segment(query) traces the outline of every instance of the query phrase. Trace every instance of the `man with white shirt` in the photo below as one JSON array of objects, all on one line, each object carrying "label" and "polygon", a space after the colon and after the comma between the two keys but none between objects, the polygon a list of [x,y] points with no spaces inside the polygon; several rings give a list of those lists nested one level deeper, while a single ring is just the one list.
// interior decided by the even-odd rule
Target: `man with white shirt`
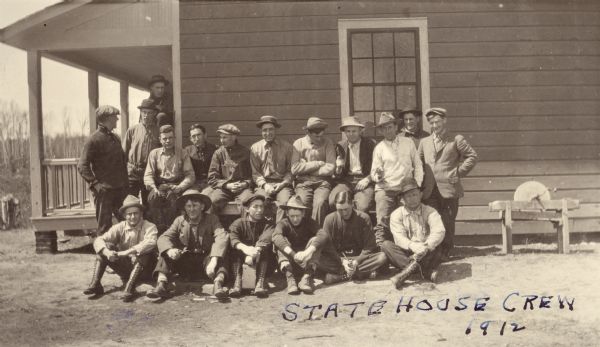
[{"label": "man with white shirt", "polygon": [[384,218],[389,216],[393,210],[397,208],[399,204],[399,197],[404,180],[414,178],[420,187],[423,180],[423,169],[421,160],[413,141],[405,137],[397,135],[397,125],[395,117],[390,112],[382,112],[377,127],[378,131],[385,137],[375,148],[373,154],[373,160],[371,168],[371,179],[375,182],[375,195],[377,222],[379,223]]}]

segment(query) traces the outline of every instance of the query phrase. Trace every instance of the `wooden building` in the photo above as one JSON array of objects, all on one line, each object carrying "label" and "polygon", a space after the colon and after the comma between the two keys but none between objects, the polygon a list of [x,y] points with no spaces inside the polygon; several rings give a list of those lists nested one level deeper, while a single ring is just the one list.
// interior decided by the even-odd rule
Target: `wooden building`
[{"label": "wooden building", "polygon": [[[259,115],[274,114],[283,121],[282,135],[291,140],[302,135],[301,127],[309,116],[318,115],[330,122],[329,135],[337,140],[341,115],[355,114],[366,122],[374,122],[377,111],[438,106],[448,109],[450,127],[466,136],[480,155],[480,163],[465,181],[466,196],[462,199],[457,234],[499,234],[498,215],[488,212],[487,204],[493,200],[511,199],[514,189],[525,180],[539,180],[552,190],[552,196],[581,199],[582,207],[573,214],[573,232],[600,232],[600,21],[600,4],[596,1],[513,0],[505,1],[371,1],[69,1],[46,9],[0,31],[0,41],[28,50],[31,130],[32,135],[41,134],[41,113],[39,60],[41,55],[90,70],[90,112],[97,104],[97,73],[143,87],[149,75],[160,72],[172,78],[177,135],[184,135],[191,122],[203,122],[211,135],[222,122],[236,123],[243,131],[242,142],[248,146],[260,136],[254,124]],[[58,192],[49,192],[49,169],[53,164],[40,157],[39,143],[32,141],[32,199],[35,203],[33,221],[38,230],[90,227],[94,220],[84,211],[68,217],[57,209],[50,209]],[[540,223],[523,223],[514,227],[516,232],[550,231],[550,227]],[[78,188],[80,208],[85,205],[85,189]],[[186,144],[188,138],[177,136]]]}]

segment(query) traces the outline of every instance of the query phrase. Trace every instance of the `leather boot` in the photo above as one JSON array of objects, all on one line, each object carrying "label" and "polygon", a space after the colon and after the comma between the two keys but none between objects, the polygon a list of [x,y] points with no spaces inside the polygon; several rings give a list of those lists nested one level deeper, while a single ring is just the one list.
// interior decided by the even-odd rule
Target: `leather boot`
[{"label": "leather boot", "polygon": [[129,279],[124,288],[124,293],[121,297],[123,302],[130,302],[134,300],[137,294],[135,290],[136,285],[143,269],[143,266],[138,262],[136,262],[130,275]]},{"label": "leather boot", "polygon": [[283,271],[285,275],[287,284],[287,294],[292,295],[296,295],[300,293],[300,288],[299,290],[293,271],[292,273],[291,265],[288,265],[284,267]]},{"label": "leather boot", "polygon": [[93,271],[93,276],[90,284],[88,288],[83,291],[83,294],[88,295],[101,295],[105,292],[101,284],[101,280],[108,264],[108,262],[100,256],[96,256]]},{"label": "leather boot", "polygon": [[214,296],[218,298],[219,299],[224,299],[228,297],[228,292],[223,289],[223,285],[225,278],[224,274],[220,271],[216,276],[214,280],[214,284],[213,291]]},{"label": "leather boot", "polygon": [[305,271],[305,272],[300,281],[298,284],[298,288],[305,294],[312,294],[314,291],[314,272],[313,268],[309,266]]},{"label": "leather boot", "polygon": [[156,287],[149,291],[146,296],[151,299],[155,299],[166,298],[168,297],[167,281],[158,281]]},{"label": "leather boot", "polygon": [[420,265],[416,259],[413,259],[401,272],[395,275],[390,279],[396,288],[396,289],[400,289],[400,288],[406,279],[413,273],[419,269],[420,269]]},{"label": "leather boot", "polygon": [[242,292],[242,287],[241,289],[242,281],[242,263],[241,258],[240,260],[237,256],[233,263],[233,272],[234,282],[233,287],[229,292],[229,296],[232,297],[236,298],[241,296]]},{"label": "leather boot", "polygon": [[263,298],[268,296],[268,291],[266,287],[266,280],[267,264],[268,266],[267,261],[263,260],[258,263],[257,268],[257,279],[256,286],[254,292],[255,295],[260,298]]}]

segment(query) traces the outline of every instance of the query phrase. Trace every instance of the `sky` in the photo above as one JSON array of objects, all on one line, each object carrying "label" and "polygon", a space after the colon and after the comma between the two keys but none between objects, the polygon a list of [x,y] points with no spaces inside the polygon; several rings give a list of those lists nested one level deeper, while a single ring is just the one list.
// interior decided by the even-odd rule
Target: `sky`
[{"label": "sky", "polygon": [[[88,107],[87,92],[87,72],[43,58],[42,63],[42,107],[44,114],[44,131],[48,134],[56,134],[64,132],[66,122],[70,123],[71,133],[78,133],[83,129],[87,130]],[[19,108],[28,111],[27,64],[25,51],[0,43],[0,104],[15,102]],[[54,0],[0,0],[0,28],[3,28],[27,16],[61,1]],[[109,104],[119,107],[119,86],[116,82],[100,76],[99,81],[99,104]],[[130,124],[137,122],[138,112],[136,106],[147,96],[146,92],[130,87]]]}]

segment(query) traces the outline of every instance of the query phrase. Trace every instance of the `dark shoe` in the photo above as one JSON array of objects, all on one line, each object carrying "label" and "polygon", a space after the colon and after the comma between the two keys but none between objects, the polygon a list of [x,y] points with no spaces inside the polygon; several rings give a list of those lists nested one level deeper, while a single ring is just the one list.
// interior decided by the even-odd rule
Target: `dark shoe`
[{"label": "dark shoe", "polygon": [[129,279],[124,288],[124,293],[121,297],[123,302],[129,302],[133,301],[138,294],[135,290],[136,285],[143,269],[142,265],[138,262],[136,262],[129,277]]},{"label": "dark shoe", "polygon": [[305,294],[312,294],[314,291],[314,279],[312,274],[308,273],[309,274],[304,274],[299,283],[298,284],[298,288]]},{"label": "dark shoe", "polygon": [[340,274],[326,273],[324,280],[325,285],[329,285],[349,280],[349,276],[345,273],[344,274]]},{"label": "dark shoe", "polygon": [[264,298],[268,296],[268,291],[266,287],[266,283],[267,262],[263,260],[258,263],[257,268],[257,280],[254,292],[255,295],[260,298]]},{"label": "dark shoe", "polygon": [[218,298],[219,299],[224,299],[228,297],[228,294],[226,290],[224,290],[223,285],[224,279],[224,275],[223,273],[219,273],[216,277],[214,281],[214,286],[213,288],[214,296]]},{"label": "dark shoe", "polygon": [[242,294],[242,287],[241,289],[242,281],[242,263],[240,259],[238,257],[233,263],[233,269],[234,283],[232,288],[229,292],[229,296],[235,298],[240,297]]},{"label": "dark shoe", "polygon": [[396,289],[400,289],[402,285],[411,274],[416,271],[420,268],[418,261],[413,259],[407,266],[405,269],[404,269],[399,273],[395,275],[390,279],[394,285]]},{"label": "dark shoe", "polygon": [[296,280],[292,271],[291,272],[287,266],[284,271],[286,277],[287,285],[287,294],[292,295],[296,295],[300,293],[300,289],[298,287]]},{"label": "dark shoe", "polygon": [[163,281],[159,281],[156,286],[156,287],[149,291],[146,295],[148,298],[153,299],[167,298],[168,296],[167,282]]},{"label": "dark shoe", "polygon": [[106,269],[108,263],[104,259],[99,256],[97,256],[94,264],[92,280],[88,288],[83,291],[83,294],[88,295],[100,295],[104,294],[104,290],[101,284],[101,280]]}]

